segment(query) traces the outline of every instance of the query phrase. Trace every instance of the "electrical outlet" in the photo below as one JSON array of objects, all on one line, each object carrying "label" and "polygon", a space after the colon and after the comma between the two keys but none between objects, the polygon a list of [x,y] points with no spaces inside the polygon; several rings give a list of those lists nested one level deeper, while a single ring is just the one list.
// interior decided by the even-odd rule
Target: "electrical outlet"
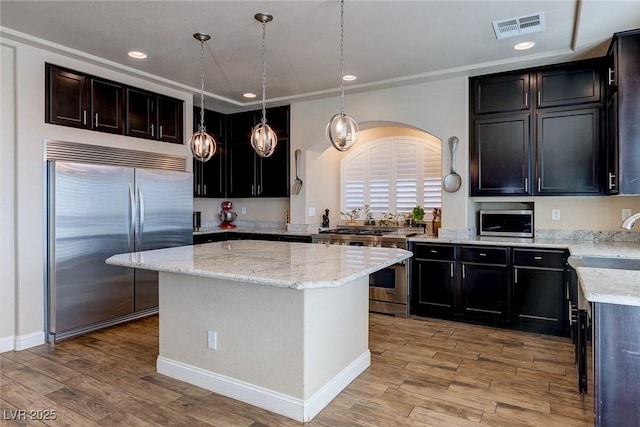
[{"label": "electrical outlet", "polygon": [[622,209],[621,213],[621,217],[623,221],[632,215],[632,210],[630,209]]},{"label": "electrical outlet", "polygon": [[309,207],[308,210],[308,216],[311,217],[315,216],[316,214],[316,208],[314,207]]},{"label": "electrical outlet", "polygon": [[245,206],[242,206],[241,209],[241,215],[246,215],[247,211],[247,210]]},{"label": "electrical outlet", "polygon": [[210,349],[217,350],[217,333],[213,331],[208,331],[207,340],[207,347]]},{"label": "electrical outlet", "polygon": [[551,218],[552,220],[556,220],[556,221],[561,219],[561,213],[560,209],[552,209],[552,213]]}]

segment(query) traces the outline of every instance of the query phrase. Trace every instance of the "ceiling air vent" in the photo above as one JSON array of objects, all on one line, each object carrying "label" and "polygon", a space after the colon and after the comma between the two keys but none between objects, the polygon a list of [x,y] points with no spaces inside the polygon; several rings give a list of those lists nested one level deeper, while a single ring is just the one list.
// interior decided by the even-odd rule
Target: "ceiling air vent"
[{"label": "ceiling air vent", "polygon": [[492,22],[492,23],[497,39],[503,39],[520,35],[543,31],[545,28],[544,12],[540,12],[535,14],[513,18],[505,20]]}]

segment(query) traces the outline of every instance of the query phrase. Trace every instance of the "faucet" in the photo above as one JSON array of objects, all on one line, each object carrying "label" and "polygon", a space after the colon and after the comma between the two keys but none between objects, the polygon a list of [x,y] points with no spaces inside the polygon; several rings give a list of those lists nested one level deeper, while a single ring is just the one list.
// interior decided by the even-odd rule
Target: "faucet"
[{"label": "faucet", "polygon": [[640,219],[640,212],[627,217],[623,222],[622,221],[621,228],[622,228],[630,231],[631,229],[634,225],[637,220]]}]

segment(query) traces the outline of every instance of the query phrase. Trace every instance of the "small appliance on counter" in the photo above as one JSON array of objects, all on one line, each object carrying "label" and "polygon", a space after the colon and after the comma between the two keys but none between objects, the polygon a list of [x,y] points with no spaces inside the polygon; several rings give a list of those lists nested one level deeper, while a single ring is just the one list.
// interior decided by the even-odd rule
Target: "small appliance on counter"
[{"label": "small appliance on counter", "polygon": [[221,204],[221,211],[219,216],[221,223],[219,227],[226,229],[236,228],[236,225],[231,223],[236,219],[237,215],[236,213],[232,212],[232,201],[223,201]]},{"label": "small appliance on counter", "polygon": [[199,231],[201,227],[201,212],[199,211],[194,211],[193,214],[193,231]]}]

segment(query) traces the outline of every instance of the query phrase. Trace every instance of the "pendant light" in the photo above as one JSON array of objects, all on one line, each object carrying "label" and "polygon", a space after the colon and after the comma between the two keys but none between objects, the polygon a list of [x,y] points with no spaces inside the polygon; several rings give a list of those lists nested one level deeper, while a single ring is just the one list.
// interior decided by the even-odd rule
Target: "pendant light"
[{"label": "pendant light", "polygon": [[192,156],[196,159],[202,162],[208,161],[215,154],[217,146],[215,139],[210,135],[206,133],[206,129],[204,125],[204,43],[210,39],[210,35],[202,33],[196,33],[192,36],[201,43],[200,56],[200,75],[201,81],[200,104],[200,121],[198,130],[192,136],[189,141],[189,146]]},{"label": "pendant light", "polygon": [[340,87],[341,91],[340,106],[340,112],[331,118],[326,128],[326,137],[333,147],[340,151],[348,151],[356,142],[359,135],[359,127],[356,121],[351,117],[345,114],[344,109],[344,0],[340,0],[341,10],[341,20],[340,25],[341,29],[340,38],[340,52],[341,74]]},{"label": "pendant light", "polygon": [[262,38],[263,60],[262,89],[262,117],[261,122],[252,129],[251,140],[251,145],[259,156],[264,157],[268,157],[272,155],[277,145],[277,136],[275,132],[266,122],[266,23],[273,20],[273,15],[262,13],[257,13],[254,17],[257,21],[262,23]]}]

